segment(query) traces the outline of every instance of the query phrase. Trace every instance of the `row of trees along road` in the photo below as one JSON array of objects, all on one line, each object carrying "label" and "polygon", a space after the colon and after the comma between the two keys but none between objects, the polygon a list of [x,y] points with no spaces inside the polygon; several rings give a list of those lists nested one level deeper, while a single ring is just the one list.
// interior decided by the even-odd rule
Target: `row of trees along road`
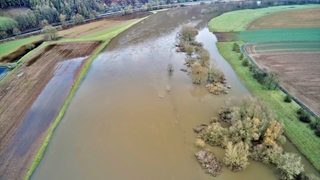
[{"label": "row of trees along road", "polygon": [[112,9],[115,11],[119,11],[124,8],[129,6],[134,7],[140,7],[146,4],[146,3],[151,4],[158,3],[162,4],[166,4],[176,2],[173,0],[164,0],[160,1],[150,0],[0,0],[0,38],[4,38],[11,35],[16,35],[26,31],[38,28],[41,28],[49,24],[56,23],[63,23],[70,20],[75,20],[83,23],[83,19],[92,18],[96,17],[107,9],[109,10]]}]

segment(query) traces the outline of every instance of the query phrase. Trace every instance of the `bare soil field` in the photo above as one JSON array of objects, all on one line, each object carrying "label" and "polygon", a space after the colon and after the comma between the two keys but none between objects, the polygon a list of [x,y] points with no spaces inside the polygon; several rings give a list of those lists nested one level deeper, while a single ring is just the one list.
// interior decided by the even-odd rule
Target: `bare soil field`
[{"label": "bare soil field", "polygon": [[108,29],[115,26],[120,25],[124,23],[130,22],[134,22],[135,20],[136,19],[128,20],[118,20],[116,19],[112,20],[108,19],[104,19],[102,20],[101,20],[85,24],[81,25],[68,29],[60,31],[59,30],[59,35],[65,38],[75,38],[84,37],[95,32],[102,31],[100,30]]},{"label": "bare soil field", "polygon": [[239,40],[239,34],[234,32],[216,32],[214,33],[216,36],[218,41],[221,42],[226,42],[235,41]]},{"label": "bare soil field", "polygon": [[278,28],[316,28],[320,27],[320,8],[314,8],[312,9],[308,9],[290,10],[273,13],[271,14],[257,19],[248,25],[247,30],[271,29]]},{"label": "bare soil field", "polygon": [[291,94],[317,114],[320,115],[320,64],[319,62],[320,52],[266,52],[256,53],[255,54],[253,50],[249,55],[262,69],[265,69],[270,72],[270,71],[278,73],[280,80],[280,84]]},{"label": "bare soil field", "polygon": [[80,38],[94,33],[100,31],[114,27],[122,24],[129,23],[136,21],[139,18],[144,17],[148,15],[148,13],[136,13],[130,16],[122,16],[111,18],[103,18],[103,19],[84,24],[80,25],[64,30],[59,31],[59,35],[65,38]]},{"label": "bare soil field", "polygon": [[[33,111],[30,108],[47,84],[55,75],[58,63],[74,58],[88,56],[96,49],[101,42],[96,41],[92,42],[70,43],[62,43],[49,45],[38,52],[20,66],[11,74],[7,78],[0,86],[0,179],[22,179],[31,163],[33,158],[37,152],[50,126],[44,127],[35,127],[39,129],[32,129],[31,131],[41,131],[41,136],[38,136],[31,140],[29,149],[19,149],[13,150],[9,148],[12,147],[13,140],[17,133],[23,123],[25,115],[29,111]],[[76,79],[80,73],[82,68],[87,60],[83,60],[81,65],[75,72],[74,79]],[[48,117],[52,122],[55,118],[55,115],[54,117]],[[29,131],[31,130],[26,128],[24,131]]]}]

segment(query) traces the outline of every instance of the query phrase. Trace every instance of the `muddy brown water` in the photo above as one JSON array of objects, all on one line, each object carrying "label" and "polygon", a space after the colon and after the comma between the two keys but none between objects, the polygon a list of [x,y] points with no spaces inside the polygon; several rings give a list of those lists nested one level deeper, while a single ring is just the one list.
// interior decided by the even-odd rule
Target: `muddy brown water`
[{"label": "muddy brown water", "polygon": [[[207,123],[214,116],[225,101],[249,95],[248,90],[239,80],[229,65],[219,54],[215,46],[215,37],[204,26],[208,19],[215,14],[201,15],[200,10],[205,7],[199,7],[172,10],[154,15],[126,31],[113,40],[108,46],[95,60],[85,79],[73,99],[64,117],[56,130],[43,159],[31,179],[112,179],[116,180],[167,179],[213,179],[200,166],[193,155],[198,150],[194,145],[196,136],[193,132],[192,128],[202,123]],[[201,30],[197,38],[210,53],[213,60],[225,73],[228,84],[232,86],[229,94],[220,96],[211,95],[202,87],[193,85],[188,75],[179,69],[184,68],[185,54],[175,52],[176,34],[183,23],[198,24]],[[257,162],[250,162],[250,166],[246,170],[236,173],[224,168],[222,174],[215,179],[277,179],[277,175],[274,169]],[[173,64],[175,70],[171,76],[167,74],[167,67],[169,63]],[[213,148],[215,153],[221,158],[224,150]]]}]

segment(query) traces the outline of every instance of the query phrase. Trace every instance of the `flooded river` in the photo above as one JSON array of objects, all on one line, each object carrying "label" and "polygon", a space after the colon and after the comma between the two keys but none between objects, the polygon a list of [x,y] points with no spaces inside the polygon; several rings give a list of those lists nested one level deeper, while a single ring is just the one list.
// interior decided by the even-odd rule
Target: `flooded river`
[{"label": "flooded river", "polygon": [[[213,179],[200,166],[193,155],[198,150],[194,145],[196,136],[193,132],[192,128],[200,124],[209,122],[210,118],[215,115],[224,102],[231,98],[239,98],[250,94],[240,81],[230,67],[217,51],[215,44],[216,39],[204,25],[213,14],[203,15],[199,12],[205,7],[197,7],[172,10],[154,15],[125,32],[113,40],[106,49],[95,60],[91,68],[74,97],[65,115],[54,134],[44,157],[31,179],[93,179],[132,180],[151,179],[155,180],[174,179],[178,180]],[[185,57],[184,53],[177,53],[175,48],[176,34],[183,23],[198,24],[201,29],[197,38],[210,53],[213,60],[225,73],[228,84],[233,86],[228,95],[217,96],[209,94],[205,88],[193,85],[191,80],[185,72],[179,70],[184,67]],[[222,174],[215,179],[277,179],[277,175],[273,169],[256,162],[251,162],[247,169],[238,173],[233,173],[224,167]],[[175,70],[170,77],[167,72],[167,64],[172,64]],[[215,153],[222,158],[223,151],[215,147]]]}]

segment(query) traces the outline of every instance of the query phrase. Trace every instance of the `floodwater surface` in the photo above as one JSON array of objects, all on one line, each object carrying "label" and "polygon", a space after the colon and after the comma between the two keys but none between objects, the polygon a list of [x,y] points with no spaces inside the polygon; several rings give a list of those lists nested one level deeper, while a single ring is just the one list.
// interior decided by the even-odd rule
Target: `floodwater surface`
[{"label": "floodwater surface", "polygon": [[[0,159],[0,164],[2,163],[7,164],[4,175],[8,175],[11,173],[17,173],[12,171],[12,167],[10,166],[15,166],[17,162],[24,164],[28,164],[27,160],[22,158],[27,156],[32,157],[33,155],[31,149],[38,149],[39,147],[35,140],[45,134],[59,112],[67,97],[72,86],[76,72],[85,58],[82,57],[68,60],[58,63],[56,68],[55,73],[52,78],[48,83],[34,102],[31,107],[27,112],[22,121],[22,123],[19,129],[11,142],[10,146],[6,149],[6,153]],[[0,177],[4,179],[8,179],[8,177]],[[21,171],[19,168],[17,171]]]},{"label": "floodwater surface", "polygon": [[[248,95],[248,91],[233,72],[231,68],[219,54],[215,46],[216,37],[203,26],[214,14],[204,16],[200,12],[203,7],[198,7],[172,10],[154,15],[126,31],[112,41],[103,53],[96,58],[84,81],[75,95],[64,117],[57,128],[44,156],[32,179],[90,179],[133,180],[149,179],[158,180],[178,180],[213,179],[200,167],[193,154],[198,150],[194,145],[196,136],[191,129],[202,123],[208,123],[211,117],[215,115],[228,99],[236,99]],[[183,23],[199,24],[201,30],[197,38],[211,54],[212,61],[216,63],[226,75],[227,81],[232,87],[228,95],[216,96],[208,93],[206,89],[193,84],[189,76],[179,69],[185,68],[185,54],[177,53],[175,47],[177,33]],[[273,169],[257,162],[252,162],[246,170],[236,173],[224,168],[222,174],[215,179],[257,179],[264,180],[277,179],[277,175]],[[168,64],[172,64],[175,70],[172,75],[168,75],[167,68]],[[214,148],[215,153],[221,158],[223,154],[222,149]]]}]

